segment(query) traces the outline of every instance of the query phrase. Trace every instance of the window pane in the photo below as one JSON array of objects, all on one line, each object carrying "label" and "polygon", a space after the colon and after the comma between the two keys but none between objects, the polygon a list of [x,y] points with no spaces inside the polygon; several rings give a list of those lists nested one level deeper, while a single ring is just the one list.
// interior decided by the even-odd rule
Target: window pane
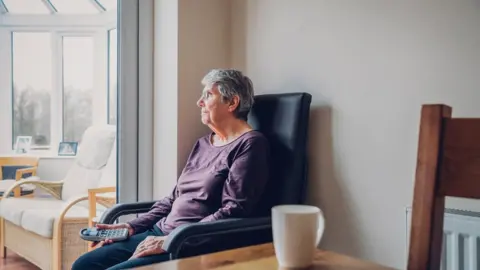
[{"label": "window pane", "polygon": [[108,11],[112,10],[116,10],[117,8],[117,0],[99,0],[98,2]]},{"label": "window pane", "polygon": [[92,126],[92,101],[94,74],[94,42],[92,37],[63,37],[63,80],[64,102],[63,141],[79,141],[87,127]]},{"label": "window pane", "polygon": [[13,145],[15,143],[17,136],[32,136],[32,146],[50,146],[50,114],[51,112],[50,101],[52,90],[52,58],[51,37],[50,33],[25,33],[15,32],[12,35],[13,87]]},{"label": "window pane", "polygon": [[3,1],[9,12],[13,13],[28,14],[49,14],[50,12],[49,10],[42,0],[3,0]]},{"label": "window pane", "polygon": [[114,125],[116,124],[117,108],[117,29],[113,29],[109,31],[109,73],[109,100],[108,109],[109,107],[108,115],[109,115],[108,119],[108,123]]},{"label": "window pane", "polygon": [[94,5],[91,0],[50,0],[54,7],[57,9],[58,13],[69,14],[92,14],[99,13],[99,11]]}]

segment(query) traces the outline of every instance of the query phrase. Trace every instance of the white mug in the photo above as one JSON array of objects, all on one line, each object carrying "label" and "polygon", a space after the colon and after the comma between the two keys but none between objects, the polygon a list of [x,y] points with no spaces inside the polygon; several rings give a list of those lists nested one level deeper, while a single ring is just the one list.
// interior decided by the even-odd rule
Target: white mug
[{"label": "white mug", "polygon": [[300,268],[309,267],[313,262],[315,251],[323,235],[325,226],[325,221],[323,213],[318,207],[305,205],[280,205],[272,207],[272,220],[273,242],[277,260],[281,268]]}]

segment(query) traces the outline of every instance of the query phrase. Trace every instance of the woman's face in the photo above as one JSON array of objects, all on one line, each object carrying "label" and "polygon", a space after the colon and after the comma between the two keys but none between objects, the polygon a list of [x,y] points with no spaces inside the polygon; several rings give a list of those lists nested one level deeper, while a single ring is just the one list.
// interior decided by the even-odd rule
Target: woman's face
[{"label": "woman's face", "polygon": [[232,104],[222,102],[222,97],[216,86],[210,87],[206,86],[203,91],[202,95],[198,101],[197,100],[197,104],[201,109],[201,120],[203,124],[208,125],[214,125],[220,123],[232,115]]}]

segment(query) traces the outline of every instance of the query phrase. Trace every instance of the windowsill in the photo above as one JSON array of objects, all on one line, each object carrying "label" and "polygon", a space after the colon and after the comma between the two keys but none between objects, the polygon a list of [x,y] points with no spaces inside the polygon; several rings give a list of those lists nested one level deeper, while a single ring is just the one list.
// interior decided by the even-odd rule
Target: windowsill
[{"label": "windowsill", "polygon": [[49,151],[36,151],[34,150],[27,153],[23,154],[12,153],[0,154],[0,157],[19,157],[26,156],[37,157],[41,159],[74,159],[77,157],[75,156],[60,156],[56,153],[53,153]]},{"label": "windowsill", "polygon": [[75,156],[66,156],[50,155],[51,156],[45,155],[40,155],[38,156],[42,159],[73,159],[77,157]]}]

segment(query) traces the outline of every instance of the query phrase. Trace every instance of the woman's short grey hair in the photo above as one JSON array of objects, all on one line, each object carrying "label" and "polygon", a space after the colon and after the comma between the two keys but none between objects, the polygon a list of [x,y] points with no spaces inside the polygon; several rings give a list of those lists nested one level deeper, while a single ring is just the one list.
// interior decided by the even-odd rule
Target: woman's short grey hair
[{"label": "woman's short grey hair", "polygon": [[234,96],[239,96],[239,104],[234,113],[237,118],[247,120],[248,113],[253,105],[254,99],[254,90],[252,81],[240,71],[232,69],[212,69],[202,80],[203,85],[212,87],[215,85],[222,96],[224,102],[228,102],[232,100]]}]

